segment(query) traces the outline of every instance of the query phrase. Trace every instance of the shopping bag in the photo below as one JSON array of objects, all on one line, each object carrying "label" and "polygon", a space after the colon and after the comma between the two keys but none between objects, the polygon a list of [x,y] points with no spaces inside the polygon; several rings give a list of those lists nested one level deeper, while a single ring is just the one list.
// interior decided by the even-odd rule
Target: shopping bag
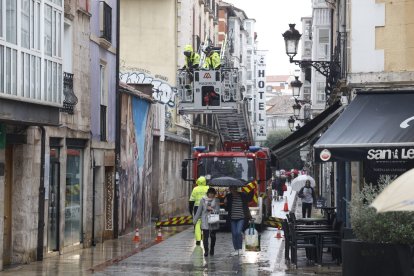
[{"label": "shopping bag", "polygon": [[260,251],[260,247],[259,236],[258,231],[255,229],[254,224],[250,224],[248,228],[248,229],[245,230],[245,247],[246,251]]},{"label": "shopping bag", "polygon": [[207,220],[209,225],[210,224],[218,223],[220,219],[219,216],[219,214],[217,213],[211,212],[213,213],[208,214]]}]

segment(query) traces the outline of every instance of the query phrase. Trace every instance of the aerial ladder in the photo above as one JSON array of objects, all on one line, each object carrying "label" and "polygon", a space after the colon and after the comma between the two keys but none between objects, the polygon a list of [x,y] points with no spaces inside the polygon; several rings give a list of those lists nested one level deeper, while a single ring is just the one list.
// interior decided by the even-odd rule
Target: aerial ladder
[{"label": "aerial ladder", "polygon": [[[263,148],[254,146],[251,126],[248,114],[248,102],[241,90],[239,69],[233,67],[230,52],[232,31],[229,38],[226,36],[221,47],[212,47],[220,54],[221,66],[220,70],[207,70],[201,69],[206,57],[200,51],[200,69],[195,70],[179,69],[177,75],[177,88],[179,99],[178,108],[179,114],[212,114],[221,144],[221,151],[209,152],[202,146],[195,147],[191,157],[183,161],[181,174],[184,180],[194,182],[200,176],[206,176],[210,184],[224,176],[241,182],[241,189],[245,192],[254,194],[253,198],[249,205],[250,211],[256,223],[260,228],[265,225],[272,226],[280,226],[280,220],[271,217],[271,192],[268,188],[271,177],[269,151]],[[192,220],[188,217],[178,217],[159,222],[158,226],[162,226],[190,224]],[[221,208],[220,215],[223,223],[227,221],[227,213]],[[227,191],[222,192],[220,186],[218,197],[222,200]],[[211,42],[207,39],[201,47],[211,46]]]}]

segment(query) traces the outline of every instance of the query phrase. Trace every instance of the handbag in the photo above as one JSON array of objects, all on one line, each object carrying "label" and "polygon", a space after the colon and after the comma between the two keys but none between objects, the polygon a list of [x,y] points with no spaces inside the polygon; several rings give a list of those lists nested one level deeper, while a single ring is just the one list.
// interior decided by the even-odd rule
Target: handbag
[{"label": "handbag", "polygon": [[260,251],[260,247],[259,234],[252,223],[249,226],[249,228],[245,230],[245,247],[246,251]]},{"label": "handbag", "polygon": [[214,212],[212,212],[208,214],[207,217],[208,224],[211,224],[218,223],[220,219],[219,216],[219,214]]}]

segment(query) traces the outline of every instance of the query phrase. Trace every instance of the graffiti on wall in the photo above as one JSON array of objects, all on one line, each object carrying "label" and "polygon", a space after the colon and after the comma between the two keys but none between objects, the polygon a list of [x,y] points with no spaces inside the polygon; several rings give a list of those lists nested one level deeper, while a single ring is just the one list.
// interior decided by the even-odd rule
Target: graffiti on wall
[{"label": "graffiti on wall", "polygon": [[151,203],[151,191],[150,187],[152,174],[152,127],[153,113],[151,104],[149,102],[127,94],[122,94],[121,137],[121,158],[120,191],[120,202],[119,227],[122,233],[127,233],[136,227],[141,226],[150,222],[152,204]]},{"label": "graffiti on wall", "polygon": [[164,76],[160,75],[155,75],[155,78],[148,73],[150,71],[136,71],[120,73],[120,80],[128,84],[153,84],[153,93],[152,95],[155,100],[160,103],[165,104],[170,107],[175,107],[176,102],[177,90],[176,88],[171,86],[168,82],[168,78]]}]

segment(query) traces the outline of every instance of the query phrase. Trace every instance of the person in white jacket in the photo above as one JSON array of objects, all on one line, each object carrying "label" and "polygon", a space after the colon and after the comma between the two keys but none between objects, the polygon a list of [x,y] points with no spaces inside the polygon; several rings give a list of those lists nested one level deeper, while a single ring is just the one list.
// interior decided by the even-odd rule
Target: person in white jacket
[{"label": "person in white jacket", "polygon": [[[216,198],[216,190],[213,188],[208,188],[207,195],[203,197],[200,201],[200,203],[196,213],[193,218],[193,222],[196,222],[201,217],[201,228],[203,233],[203,237],[204,255],[206,258],[210,252],[210,255],[214,255],[214,248],[216,240],[216,233],[219,228],[219,222],[215,223],[208,223],[208,217],[210,213],[214,212],[218,214],[220,210],[220,202],[218,198]],[[208,240],[210,236],[211,239],[210,246]]]}]

